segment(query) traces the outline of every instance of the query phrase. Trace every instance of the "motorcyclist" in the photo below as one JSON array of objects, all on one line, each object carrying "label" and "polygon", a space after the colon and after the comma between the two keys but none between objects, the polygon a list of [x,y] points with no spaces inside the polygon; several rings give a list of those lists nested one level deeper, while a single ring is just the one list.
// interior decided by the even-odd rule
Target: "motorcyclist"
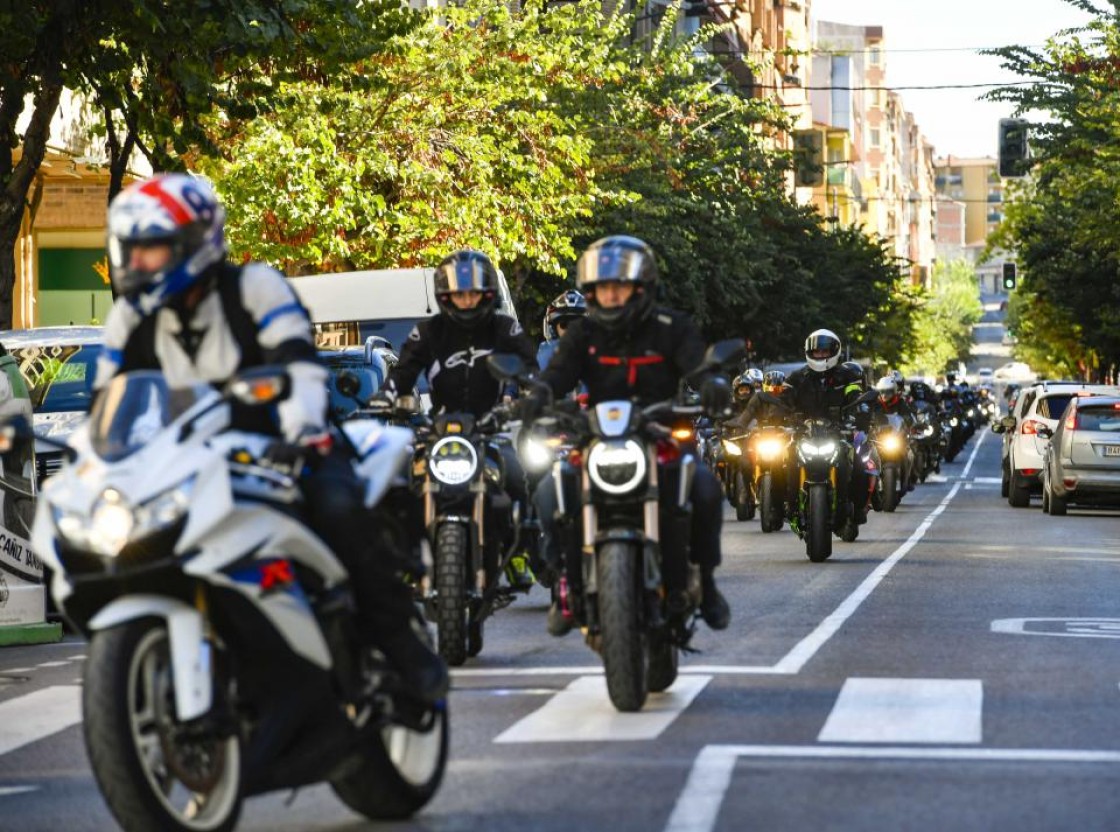
[{"label": "motorcyclist", "polygon": [[542,322],[542,331],[545,340],[539,345],[537,353],[537,363],[540,369],[544,369],[554,353],[561,337],[573,321],[586,315],[587,305],[582,294],[574,289],[559,294],[547,307]]},{"label": "motorcyclist", "polygon": [[[792,389],[786,396],[801,419],[814,418],[827,419],[838,424],[843,424],[846,408],[854,404],[863,392],[863,373],[859,365],[851,362],[840,365],[842,345],[838,336],[830,330],[820,328],[809,334],[805,342],[806,365],[790,375],[787,380]],[[864,465],[854,464],[849,455],[843,455],[838,466],[837,486],[847,486],[837,501],[836,527],[841,527],[849,518],[849,504],[854,510],[856,523],[866,523],[871,487],[870,475]]]},{"label": "motorcyclist", "polygon": [[[888,422],[887,416],[896,415],[902,418],[903,435],[908,438],[917,420],[916,412],[907,399],[896,375],[894,373],[881,378],[876,385],[878,396],[874,410],[876,424],[882,426]],[[902,480],[907,491],[913,491],[916,475],[908,458],[904,460]]]},{"label": "motorcyclist", "polygon": [[787,375],[779,370],[771,370],[762,375],[760,390],[783,401],[778,403],[765,401],[759,397],[752,396],[742,411],[726,423],[729,428],[739,432],[746,432],[756,425],[771,426],[784,424],[789,415],[789,408],[784,406],[783,399],[791,389],[786,382]]},{"label": "motorcyclist", "polygon": [[[701,363],[706,346],[695,324],[683,313],[654,306],[658,272],[653,251],[639,238],[612,235],[594,242],[578,260],[578,285],[588,302],[588,316],[573,323],[541,378],[557,398],[584,381],[591,406],[606,400],[629,399],[642,407],[675,397],[681,380]],[[700,566],[703,598],[699,611],[711,629],[724,630],[730,622],[730,609],[714,583],[714,570],[720,564],[721,493],[718,481],[706,467],[698,464],[692,484],[691,558]],[[578,556],[578,552],[566,552],[558,529],[556,483],[554,478],[543,481],[536,496],[546,555],[553,563]],[[701,402],[709,412],[723,413],[730,404],[730,388],[725,378],[710,372],[698,380]],[[570,630],[573,621],[559,603],[554,603],[549,615],[549,632],[559,636]],[[667,464],[661,468],[661,494],[674,494],[680,468]],[[525,397],[524,419],[530,423],[545,403],[538,392]],[[567,579],[575,584],[581,579],[578,562],[568,560]],[[662,548],[667,561],[684,548],[669,545]],[[570,505],[579,504],[573,481],[572,490]]]},{"label": "motorcyclist", "polygon": [[233,265],[227,261],[223,208],[207,181],[183,174],[168,174],[132,184],[115,197],[108,210],[108,250],[112,283],[117,297],[107,317],[95,385],[100,392],[116,374],[143,369],[161,370],[172,388],[203,382],[221,386],[238,372],[258,365],[283,364],[291,377],[292,394],[276,408],[278,419],[263,410],[232,406],[234,427],[275,436],[263,460],[286,470],[299,471],[311,526],[347,566],[357,607],[357,629],[362,642],[378,647],[420,696],[434,702],[447,694],[447,668],[427,643],[408,588],[397,575],[401,556],[385,543],[373,543],[363,499],[365,488],[355,475],[347,443],[337,442],[327,425],[327,370],[318,359],[309,316],[282,275],[264,264]]},{"label": "motorcyclist", "polygon": [[[490,412],[508,392],[488,371],[485,360],[491,353],[515,353],[529,363],[535,360],[534,346],[515,318],[496,311],[499,281],[497,269],[487,254],[463,248],[443,258],[435,270],[434,287],[439,313],[416,324],[401,348],[399,363],[391,370],[376,403],[393,402],[402,391],[410,391],[421,373],[426,374],[430,387],[433,412],[465,412],[479,418]],[[500,438],[491,444],[502,460],[507,494],[523,507],[519,516],[527,517],[528,498],[525,474],[512,443]],[[507,577],[513,586],[523,589],[532,585],[533,575],[524,556],[516,555],[511,560]]]}]

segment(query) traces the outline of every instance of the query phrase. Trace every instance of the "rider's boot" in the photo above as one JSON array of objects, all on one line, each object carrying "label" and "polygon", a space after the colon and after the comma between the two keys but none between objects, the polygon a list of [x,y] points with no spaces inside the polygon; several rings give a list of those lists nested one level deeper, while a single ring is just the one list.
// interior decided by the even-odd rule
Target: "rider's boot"
[{"label": "rider's boot", "polygon": [[725,630],[729,626],[731,615],[729,604],[716,586],[712,567],[702,567],[701,576],[701,597],[700,610],[701,616],[707,625],[713,630]]}]

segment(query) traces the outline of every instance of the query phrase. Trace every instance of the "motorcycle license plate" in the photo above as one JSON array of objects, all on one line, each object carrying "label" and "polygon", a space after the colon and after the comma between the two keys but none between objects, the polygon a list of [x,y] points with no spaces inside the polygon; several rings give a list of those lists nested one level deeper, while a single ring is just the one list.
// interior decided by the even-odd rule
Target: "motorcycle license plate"
[{"label": "motorcycle license plate", "polygon": [[1107,445],[1103,447],[1103,455],[1107,457],[1120,457],[1120,445]]}]

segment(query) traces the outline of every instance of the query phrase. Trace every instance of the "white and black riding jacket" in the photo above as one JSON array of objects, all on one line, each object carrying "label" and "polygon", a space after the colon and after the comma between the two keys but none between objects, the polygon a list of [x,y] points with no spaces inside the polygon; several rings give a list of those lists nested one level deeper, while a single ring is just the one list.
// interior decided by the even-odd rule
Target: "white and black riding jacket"
[{"label": "white and black riding jacket", "polygon": [[[327,401],[327,370],[318,359],[310,318],[283,275],[265,264],[253,263],[240,267],[221,263],[202,279],[212,281],[213,287],[191,313],[178,304],[169,304],[145,316],[128,299],[117,298],[105,323],[105,345],[98,362],[95,390],[100,390],[118,373],[143,369],[161,369],[172,388],[199,382],[222,385],[240,370],[267,364],[284,364],[292,379],[292,395],[278,405],[279,433],[291,442],[302,434],[325,430]],[[261,418],[246,417],[253,424],[246,426],[235,411],[234,419],[238,427],[276,433],[276,424],[262,426]]]}]

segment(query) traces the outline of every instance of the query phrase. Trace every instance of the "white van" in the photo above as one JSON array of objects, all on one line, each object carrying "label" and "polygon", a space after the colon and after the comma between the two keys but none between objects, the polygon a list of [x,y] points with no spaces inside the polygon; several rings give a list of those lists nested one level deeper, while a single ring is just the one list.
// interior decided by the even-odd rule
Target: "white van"
[{"label": "white van", "polygon": [[[347,272],[288,278],[300,300],[309,312],[316,329],[319,346],[325,348],[363,345],[369,336],[383,337],[392,349],[398,352],[416,322],[438,313],[433,284],[434,268],[415,268]],[[506,280],[499,271],[499,311],[517,319]]]}]

